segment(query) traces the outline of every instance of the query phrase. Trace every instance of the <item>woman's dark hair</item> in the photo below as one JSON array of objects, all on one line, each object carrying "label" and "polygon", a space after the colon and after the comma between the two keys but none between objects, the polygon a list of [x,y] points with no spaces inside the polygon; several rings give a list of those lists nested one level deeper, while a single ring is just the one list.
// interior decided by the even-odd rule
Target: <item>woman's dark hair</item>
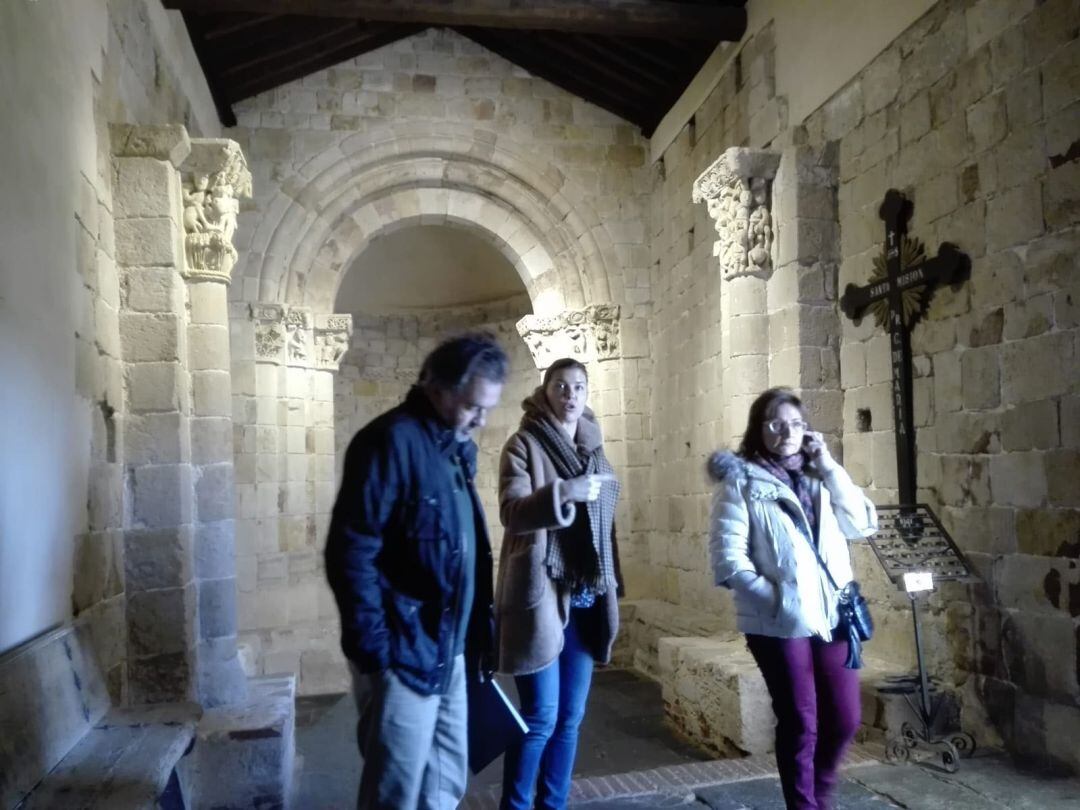
[{"label": "woman's dark hair", "polygon": [[577,360],[572,358],[561,358],[550,365],[545,372],[542,383],[545,388],[555,373],[558,371],[569,368],[575,368],[583,372],[588,380],[588,372],[584,364]]},{"label": "woman's dark hair", "polygon": [[479,331],[463,334],[449,339],[438,345],[424,360],[419,377],[419,384],[461,391],[476,377],[496,383],[504,383],[508,374],[509,359],[494,337],[490,332]]},{"label": "woman's dark hair", "polygon": [[750,407],[747,426],[739,448],[739,454],[747,458],[765,454],[766,448],[762,437],[764,425],[775,417],[780,406],[786,404],[796,407],[805,421],[805,415],[801,401],[789,387],[775,387],[765,391],[756,398]]}]

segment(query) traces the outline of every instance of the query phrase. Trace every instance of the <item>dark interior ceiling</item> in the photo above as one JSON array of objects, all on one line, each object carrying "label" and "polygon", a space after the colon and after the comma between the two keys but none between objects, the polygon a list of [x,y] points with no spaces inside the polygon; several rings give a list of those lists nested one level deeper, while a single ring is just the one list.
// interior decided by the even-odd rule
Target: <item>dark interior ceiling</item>
[{"label": "dark interior ceiling", "polygon": [[224,125],[236,125],[232,104],[435,26],[450,28],[532,73],[639,126],[648,137],[720,42],[740,40],[746,29],[745,0],[162,0],[166,8],[181,10]]}]

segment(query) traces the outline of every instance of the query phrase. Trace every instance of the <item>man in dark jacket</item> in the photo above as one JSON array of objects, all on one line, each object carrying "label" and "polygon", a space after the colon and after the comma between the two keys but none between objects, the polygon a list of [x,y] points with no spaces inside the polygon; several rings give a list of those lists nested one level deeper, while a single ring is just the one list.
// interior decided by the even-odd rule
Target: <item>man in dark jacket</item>
[{"label": "man in dark jacket", "polygon": [[467,758],[466,678],[484,678],[493,669],[492,558],[483,512],[473,484],[477,449],[469,434],[485,424],[488,412],[497,404],[508,369],[507,357],[491,336],[480,332],[445,341],[425,359],[419,380],[402,404],[375,419],[356,434],[347,451],[343,479],[333,513],[326,550],[326,571],[341,614],[342,646],[352,668],[360,716],[358,739],[364,761],[358,807],[396,810],[456,808],[465,791]]}]

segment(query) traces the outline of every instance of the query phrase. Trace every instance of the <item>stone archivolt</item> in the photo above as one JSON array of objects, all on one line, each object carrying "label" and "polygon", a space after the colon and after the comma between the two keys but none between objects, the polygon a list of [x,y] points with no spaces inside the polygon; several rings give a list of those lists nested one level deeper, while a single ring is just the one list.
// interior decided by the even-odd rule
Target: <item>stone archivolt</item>
[{"label": "stone archivolt", "polygon": [[309,309],[272,304],[253,304],[250,308],[250,315],[255,324],[255,343],[256,359],[260,361],[337,371],[341,358],[348,349],[352,330],[352,316],[345,314],[313,315]]},{"label": "stone archivolt", "polygon": [[779,162],[779,154],[737,147],[725,151],[694,183],[692,197],[694,203],[705,201],[719,238],[714,244],[713,255],[719,259],[724,279],[767,273],[772,270],[772,250],[773,228],[771,209],[771,187]]},{"label": "stone archivolt", "polygon": [[619,356],[619,306],[611,304],[590,306],[582,310],[567,310],[552,316],[525,315],[517,324],[517,329],[530,351],[537,368],[543,369],[559,358],[572,357],[583,362],[612,359]]},{"label": "stone archivolt", "polygon": [[242,152],[236,142],[225,139],[192,139],[192,152],[182,166],[183,223],[185,234],[185,277],[230,283],[232,269],[239,257],[233,242],[239,210],[239,198],[252,196],[251,176]]}]

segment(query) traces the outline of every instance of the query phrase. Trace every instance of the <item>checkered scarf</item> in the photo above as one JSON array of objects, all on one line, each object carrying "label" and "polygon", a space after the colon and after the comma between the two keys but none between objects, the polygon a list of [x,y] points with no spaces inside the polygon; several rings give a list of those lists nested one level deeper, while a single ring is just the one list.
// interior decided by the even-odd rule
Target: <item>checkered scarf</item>
[{"label": "checkered scarf", "polygon": [[[616,587],[612,531],[616,504],[620,490],[618,481],[603,483],[598,499],[584,504],[587,514],[592,553],[575,530],[579,521],[566,530],[549,530],[547,555],[545,561],[550,576],[555,580],[565,582],[573,592],[587,586],[600,595]],[[587,407],[579,421],[575,444],[571,444],[564,430],[555,422],[548,409],[543,389],[539,388],[523,402],[524,415],[520,427],[538,441],[560,477],[565,480],[588,474],[615,474],[604,453],[601,434],[593,412]]]}]

